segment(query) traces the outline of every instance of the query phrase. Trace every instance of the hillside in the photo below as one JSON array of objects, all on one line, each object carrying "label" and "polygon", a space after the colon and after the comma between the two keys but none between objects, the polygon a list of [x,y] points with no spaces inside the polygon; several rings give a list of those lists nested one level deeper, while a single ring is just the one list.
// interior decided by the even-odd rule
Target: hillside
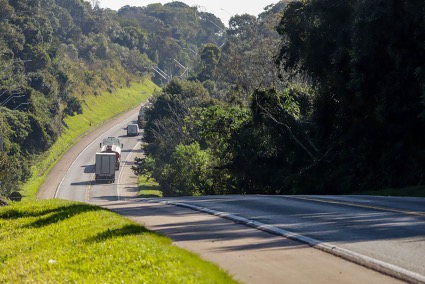
[{"label": "hillside", "polygon": [[0,115],[2,139],[0,157],[1,195],[5,196],[22,185],[32,174],[32,167],[37,159],[50,149],[66,129],[66,119],[80,114],[89,108],[87,102],[106,93],[111,95],[149,80],[163,88],[153,96],[144,133],[146,158],[140,160],[136,172],[156,179],[166,195],[239,194],[344,194],[358,191],[423,186],[425,182],[425,136],[422,132],[425,126],[425,49],[425,3],[409,1],[365,1],[353,0],[337,3],[329,0],[281,1],[268,7],[259,15],[234,15],[226,28],[216,16],[177,1],[164,4],[151,4],[144,7],[124,7],[117,11],[99,8],[95,2],[55,0],[12,1],[0,0],[2,19],[0,30]]},{"label": "hillside", "polygon": [[[0,196],[7,197],[10,192],[18,190],[33,174],[32,165],[40,160],[68,129],[67,119],[74,116],[82,115],[84,111],[90,111],[91,107],[88,102],[107,93],[113,95],[150,79],[161,85],[163,78],[155,71],[163,67],[167,57],[171,57],[176,50],[183,54],[185,46],[195,48],[202,45],[198,41],[219,42],[220,36],[216,34],[218,27],[205,24],[209,20],[214,20],[219,25],[224,27],[218,18],[177,2],[164,5],[153,5],[143,8],[127,7],[119,12],[92,6],[91,2],[79,0],[64,1],[60,0],[12,1],[0,0],[0,9],[2,16],[0,30]],[[202,17],[195,25],[188,27],[185,23],[196,14]],[[187,56],[180,61],[185,62],[191,59]],[[142,88],[139,92],[147,92]]]}]

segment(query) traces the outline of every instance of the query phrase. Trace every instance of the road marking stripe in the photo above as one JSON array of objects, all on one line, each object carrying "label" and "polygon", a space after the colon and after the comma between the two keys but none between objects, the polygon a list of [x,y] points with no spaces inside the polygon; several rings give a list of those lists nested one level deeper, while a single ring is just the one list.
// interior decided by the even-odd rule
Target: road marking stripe
[{"label": "road marking stripe", "polygon": [[325,203],[332,204],[345,205],[349,206],[365,208],[392,212],[405,214],[425,217],[425,213],[423,212],[413,211],[409,211],[405,210],[386,207],[377,206],[350,202],[344,201],[330,200],[318,199],[313,197],[295,196],[283,196],[286,198],[298,199],[311,201]]}]

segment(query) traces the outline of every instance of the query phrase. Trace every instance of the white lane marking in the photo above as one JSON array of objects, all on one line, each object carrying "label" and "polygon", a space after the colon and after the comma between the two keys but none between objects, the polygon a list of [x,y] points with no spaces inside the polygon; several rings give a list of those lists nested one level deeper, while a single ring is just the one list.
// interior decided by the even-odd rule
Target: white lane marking
[{"label": "white lane marking", "polygon": [[[111,130],[109,129],[116,127],[121,124],[127,120],[123,120],[116,124],[106,131],[104,132],[95,139],[84,148],[74,160],[68,168],[60,183],[59,184],[56,189],[55,192],[54,198],[57,198],[59,193],[60,188],[62,185],[62,184],[67,176],[70,169],[76,161],[87,149],[89,147],[94,143],[98,141],[99,138],[103,136],[108,132]],[[130,117],[131,117],[136,114],[138,115],[139,112],[135,112],[137,113],[133,113]],[[87,200],[89,200],[89,197],[87,197]],[[70,147],[74,146],[75,145],[71,145]]]},{"label": "white lane marking", "polygon": [[117,197],[119,202],[121,200],[120,189],[120,182],[122,174],[123,170],[124,172],[124,167],[126,166],[127,162],[134,152],[134,150],[137,146],[140,149],[141,142],[139,141],[138,141],[135,146],[131,150],[129,154],[124,162],[124,166],[123,166],[122,170],[120,170],[117,182]]},{"label": "white lane marking", "polygon": [[285,196],[285,197],[294,199],[298,199],[311,201],[330,204],[344,205],[349,206],[364,208],[378,210],[391,212],[396,213],[401,213],[409,215],[424,216],[425,216],[425,213],[416,211],[410,211],[399,209],[387,207],[366,204],[346,201],[333,200],[329,199],[323,199],[305,196]]},{"label": "white lane marking", "polygon": [[312,247],[334,255],[376,271],[383,273],[395,278],[411,283],[425,283],[425,276],[415,272],[402,268],[398,266],[375,259],[326,242],[321,241],[299,234],[282,229],[256,221],[228,213],[215,210],[186,203],[170,201],[164,201],[156,199],[141,199],[142,202],[155,203],[177,206],[209,214],[233,221],[238,224],[243,224],[250,227],[269,233],[304,243]]}]

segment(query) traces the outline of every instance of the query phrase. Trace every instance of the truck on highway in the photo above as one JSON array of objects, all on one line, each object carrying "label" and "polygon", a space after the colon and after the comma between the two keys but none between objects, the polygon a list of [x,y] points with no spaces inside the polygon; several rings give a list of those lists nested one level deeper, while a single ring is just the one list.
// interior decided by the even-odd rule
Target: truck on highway
[{"label": "truck on highway", "polygon": [[115,153],[96,153],[95,174],[95,178],[96,182],[102,181],[109,182],[115,182],[115,177],[116,157]]},{"label": "truck on highway", "polygon": [[143,127],[145,123],[145,110],[150,108],[152,105],[152,104],[149,100],[144,104],[142,105],[139,111],[138,117],[137,119],[137,123],[139,127],[139,128],[143,128]]},{"label": "truck on highway", "polygon": [[123,147],[123,144],[121,144],[119,138],[113,137],[108,137],[103,139],[102,143],[100,143],[101,153],[113,153],[115,156],[115,170],[119,170],[120,164],[121,155],[121,151]]},{"label": "truck on highway", "polygon": [[138,124],[129,124],[127,127],[127,136],[135,136],[139,135],[139,128]]},{"label": "truck on highway", "polygon": [[139,128],[142,128],[144,123],[144,115],[143,113],[139,113],[137,121],[137,126],[138,124]]}]

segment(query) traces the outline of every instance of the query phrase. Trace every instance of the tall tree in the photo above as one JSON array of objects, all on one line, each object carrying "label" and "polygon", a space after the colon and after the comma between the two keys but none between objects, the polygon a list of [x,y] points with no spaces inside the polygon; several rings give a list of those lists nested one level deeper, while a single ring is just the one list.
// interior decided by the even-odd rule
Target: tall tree
[{"label": "tall tree", "polygon": [[221,51],[217,45],[213,44],[206,44],[202,49],[200,56],[202,67],[201,71],[198,76],[198,79],[201,81],[212,80],[216,78],[217,68],[219,61],[221,57]]},{"label": "tall tree", "polygon": [[396,187],[424,183],[425,152],[423,148],[425,137],[422,133],[425,126],[424,120],[419,118],[424,111],[424,105],[420,103],[425,94],[421,81],[420,72],[424,68],[425,56],[425,5],[420,1],[382,1],[359,1],[356,7],[356,20],[353,25],[352,69],[350,86],[355,94],[351,106],[353,121],[350,145],[354,146],[354,154],[358,157],[359,161],[357,169],[366,176],[369,184],[375,187],[388,186]]}]

